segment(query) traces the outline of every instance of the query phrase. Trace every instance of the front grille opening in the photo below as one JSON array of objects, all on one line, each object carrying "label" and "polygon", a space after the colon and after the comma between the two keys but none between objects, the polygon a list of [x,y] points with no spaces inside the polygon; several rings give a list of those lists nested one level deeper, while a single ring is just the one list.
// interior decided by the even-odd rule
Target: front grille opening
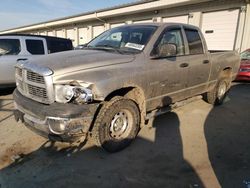
[{"label": "front grille opening", "polygon": [[44,88],[39,87],[28,84],[28,90],[29,94],[34,96],[39,97],[46,99],[48,98],[46,89]]},{"label": "front grille opening", "polygon": [[27,71],[27,78],[29,81],[41,84],[45,84],[44,77],[38,74],[33,72]]},{"label": "front grille opening", "polygon": [[[42,103],[49,104],[52,102],[53,98],[52,94],[48,93],[53,85],[46,86],[46,80],[42,75],[42,74],[37,73],[30,70],[23,68],[16,67],[16,71],[15,73],[16,77],[16,81],[17,89],[25,96],[34,100]],[[52,78],[48,76],[47,79],[49,80]]]},{"label": "front grille opening", "polygon": [[16,68],[17,75],[20,77],[22,77],[22,69],[18,68]]}]

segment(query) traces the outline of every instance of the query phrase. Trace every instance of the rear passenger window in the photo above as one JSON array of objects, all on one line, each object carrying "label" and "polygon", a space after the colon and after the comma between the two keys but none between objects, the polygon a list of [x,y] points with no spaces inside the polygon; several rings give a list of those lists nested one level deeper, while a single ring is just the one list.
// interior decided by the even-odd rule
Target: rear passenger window
[{"label": "rear passenger window", "polygon": [[26,40],[26,44],[28,52],[32,54],[33,55],[41,55],[45,54],[44,45],[42,40],[32,40],[28,39],[30,40]]},{"label": "rear passenger window", "polygon": [[199,32],[197,30],[193,30],[185,29],[186,36],[188,41],[189,50],[189,54],[191,55],[198,54],[202,54],[203,52],[203,48],[202,41],[200,37]]},{"label": "rear passenger window", "polygon": [[51,40],[47,40],[48,45],[49,53],[53,53],[65,51],[71,50],[73,49],[72,42],[69,40],[63,40],[53,39],[49,39]]}]

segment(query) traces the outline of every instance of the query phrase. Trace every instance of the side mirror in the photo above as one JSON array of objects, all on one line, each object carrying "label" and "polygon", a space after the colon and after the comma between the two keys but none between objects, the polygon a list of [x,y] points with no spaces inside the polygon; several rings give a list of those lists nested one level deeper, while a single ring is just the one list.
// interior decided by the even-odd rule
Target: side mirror
[{"label": "side mirror", "polygon": [[161,44],[157,47],[155,56],[156,58],[167,57],[176,56],[177,54],[177,48],[176,44],[172,43],[164,43],[166,44]]}]

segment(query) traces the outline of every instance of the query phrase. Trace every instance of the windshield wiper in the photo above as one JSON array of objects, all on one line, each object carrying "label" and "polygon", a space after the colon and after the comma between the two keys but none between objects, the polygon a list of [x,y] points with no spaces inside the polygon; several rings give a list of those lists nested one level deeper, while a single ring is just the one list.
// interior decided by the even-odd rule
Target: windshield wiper
[{"label": "windshield wiper", "polygon": [[116,48],[114,46],[107,44],[103,44],[101,45],[96,45],[96,47],[103,47]]},{"label": "windshield wiper", "polygon": [[121,54],[123,54],[123,52],[119,49],[110,45],[106,44],[102,45],[98,45],[94,47],[91,47],[91,48],[103,50],[110,50],[108,51],[112,50]]}]

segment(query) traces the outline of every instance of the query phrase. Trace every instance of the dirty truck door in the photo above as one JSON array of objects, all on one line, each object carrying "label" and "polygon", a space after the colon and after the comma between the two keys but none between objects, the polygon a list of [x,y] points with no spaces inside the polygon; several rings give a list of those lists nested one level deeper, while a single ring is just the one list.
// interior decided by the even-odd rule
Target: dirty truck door
[{"label": "dirty truck door", "polygon": [[188,45],[188,60],[189,66],[188,77],[188,81],[189,95],[192,96],[198,94],[199,94],[205,91],[206,85],[208,81],[210,72],[211,64],[210,59],[207,53],[206,52],[205,47],[202,42],[201,35],[202,34],[199,34],[198,30],[185,28],[186,29],[184,29]]},{"label": "dirty truck door", "polygon": [[161,35],[159,39],[156,43],[153,52],[158,50],[161,44],[175,44],[177,48],[176,51],[176,55],[167,56],[158,58],[150,58],[147,69],[150,70],[151,75],[150,76],[149,85],[151,93],[151,98],[147,102],[148,108],[152,107],[156,107],[164,105],[168,105],[168,104],[185,98],[185,90],[187,86],[187,81],[188,65],[187,60],[185,54],[185,48],[181,28],[176,28],[166,29]]}]

